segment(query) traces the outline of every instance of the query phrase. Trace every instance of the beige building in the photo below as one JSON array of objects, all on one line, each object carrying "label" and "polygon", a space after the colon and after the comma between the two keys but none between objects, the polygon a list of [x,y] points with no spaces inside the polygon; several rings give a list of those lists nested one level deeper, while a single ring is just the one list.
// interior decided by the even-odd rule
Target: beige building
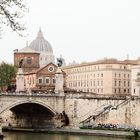
[{"label": "beige building", "polygon": [[131,92],[133,96],[140,96],[140,57],[138,60],[138,64],[137,65],[132,67],[131,74]]},{"label": "beige building", "polygon": [[127,95],[131,93],[131,67],[134,65],[136,65],[136,61],[130,60],[119,61],[116,59],[105,59],[94,62],[84,63],[71,65],[64,67],[63,68],[66,74],[66,84],[67,88],[73,89],[78,91],[89,92],[100,94],[123,94]]}]

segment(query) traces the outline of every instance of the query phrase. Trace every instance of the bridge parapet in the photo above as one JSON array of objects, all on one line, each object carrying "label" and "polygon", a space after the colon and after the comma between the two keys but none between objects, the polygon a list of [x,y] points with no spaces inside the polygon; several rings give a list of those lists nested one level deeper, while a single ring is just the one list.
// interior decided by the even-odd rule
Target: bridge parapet
[{"label": "bridge parapet", "polygon": [[34,103],[39,104],[43,106],[44,106],[49,109],[54,113],[62,113],[63,110],[64,112],[64,96],[57,94],[33,94],[17,93],[16,94],[10,93],[2,93],[4,94],[0,94],[0,114],[1,114],[7,110],[8,110],[15,106],[26,103]]}]

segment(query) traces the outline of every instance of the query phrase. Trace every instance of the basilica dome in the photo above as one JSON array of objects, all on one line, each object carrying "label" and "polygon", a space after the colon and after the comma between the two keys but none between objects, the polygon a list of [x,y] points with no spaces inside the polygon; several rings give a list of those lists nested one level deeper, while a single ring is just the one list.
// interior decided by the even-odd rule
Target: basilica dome
[{"label": "basilica dome", "polygon": [[41,30],[42,29],[40,29],[35,40],[33,40],[29,46],[29,48],[30,48],[35,51],[40,52],[46,52],[50,54],[53,54],[53,52],[52,48],[50,44],[47,40],[44,39],[43,34]]}]

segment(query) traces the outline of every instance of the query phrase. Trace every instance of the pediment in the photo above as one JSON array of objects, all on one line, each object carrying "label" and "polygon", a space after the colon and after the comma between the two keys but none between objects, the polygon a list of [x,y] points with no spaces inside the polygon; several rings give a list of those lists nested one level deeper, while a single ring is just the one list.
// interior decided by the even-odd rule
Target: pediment
[{"label": "pediment", "polygon": [[45,74],[43,75],[49,74],[50,75],[51,74],[55,74],[57,69],[57,66],[55,65],[56,64],[50,63],[45,66],[41,68],[37,71],[37,74]]}]

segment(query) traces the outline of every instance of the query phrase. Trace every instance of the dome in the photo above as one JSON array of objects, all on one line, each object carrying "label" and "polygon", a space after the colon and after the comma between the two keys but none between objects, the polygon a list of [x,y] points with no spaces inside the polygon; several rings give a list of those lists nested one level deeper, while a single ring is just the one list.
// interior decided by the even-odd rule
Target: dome
[{"label": "dome", "polygon": [[29,46],[30,49],[31,47],[31,49],[36,51],[39,52],[44,52],[51,53],[52,55],[53,51],[52,48],[50,44],[47,40],[44,39],[43,34],[41,30],[42,29],[40,29],[37,36],[35,40],[33,40]]},{"label": "dome", "polygon": [[26,47],[20,50],[19,53],[39,53],[33,50],[27,46]]}]

